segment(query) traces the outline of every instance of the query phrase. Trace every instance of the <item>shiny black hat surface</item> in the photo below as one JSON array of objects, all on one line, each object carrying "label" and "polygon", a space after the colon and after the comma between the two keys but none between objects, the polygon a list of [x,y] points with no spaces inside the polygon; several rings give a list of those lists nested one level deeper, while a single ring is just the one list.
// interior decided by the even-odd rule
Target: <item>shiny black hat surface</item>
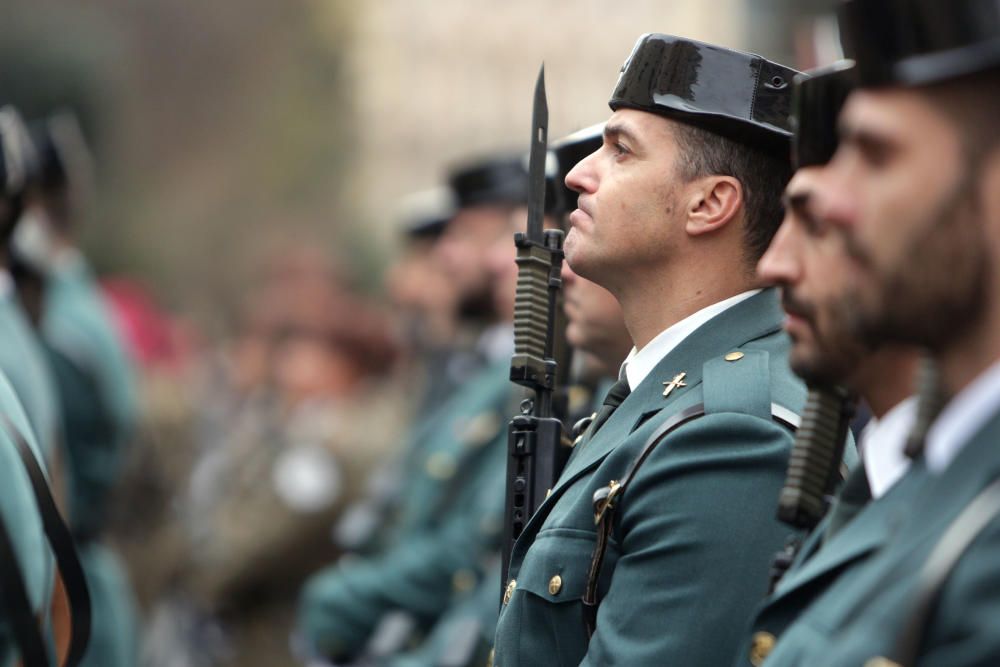
[{"label": "shiny black hat surface", "polygon": [[854,84],[854,62],[843,60],[829,66],[802,74],[795,78],[795,89],[793,97],[793,125],[795,129],[792,150],[792,167],[797,168],[826,164],[833,156],[838,146],[837,117]]},{"label": "shiny black hat surface", "polygon": [[565,184],[566,177],[576,164],[599,149],[603,142],[604,122],[582,129],[555,142],[550,149],[555,159],[556,166],[552,176],[554,195],[554,200],[550,208],[551,212],[560,215],[570,212],[576,208],[578,193],[568,188]]},{"label": "shiny black hat surface", "polygon": [[840,31],[846,54],[856,61],[860,86],[900,85],[925,85],[1000,67],[1000,2],[996,0],[850,0],[842,5],[839,12]]},{"label": "shiny black hat surface", "polygon": [[439,236],[456,212],[455,200],[451,189],[446,187],[439,187],[407,195],[401,202],[398,215],[399,224],[403,234],[412,239],[431,239]]},{"label": "shiny black hat surface", "polygon": [[454,194],[457,206],[461,208],[482,205],[515,205],[527,203],[528,194],[528,172],[521,157],[513,156],[496,159],[490,159],[467,165],[453,171],[449,178],[449,184]]},{"label": "shiny black hat surface", "polygon": [[756,55],[664,34],[647,34],[640,37],[622,70],[609,102],[611,109],[632,108],[663,115],[784,156],[788,154],[791,135],[790,121],[792,81],[797,71]]}]

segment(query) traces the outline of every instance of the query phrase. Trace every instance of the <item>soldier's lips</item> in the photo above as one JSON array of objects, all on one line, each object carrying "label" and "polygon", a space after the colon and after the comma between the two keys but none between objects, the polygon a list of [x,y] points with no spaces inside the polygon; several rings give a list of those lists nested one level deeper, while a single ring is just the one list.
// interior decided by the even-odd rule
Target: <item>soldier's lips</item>
[{"label": "soldier's lips", "polygon": [[792,312],[787,312],[783,322],[783,327],[788,334],[794,338],[799,337],[810,332],[812,328],[811,321],[806,316]]},{"label": "soldier's lips", "polygon": [[593,219],[588,212],[581,208],[577,208],[570,214],[569,219],[572,226],[579,226],[586,221],[593,222]]}]

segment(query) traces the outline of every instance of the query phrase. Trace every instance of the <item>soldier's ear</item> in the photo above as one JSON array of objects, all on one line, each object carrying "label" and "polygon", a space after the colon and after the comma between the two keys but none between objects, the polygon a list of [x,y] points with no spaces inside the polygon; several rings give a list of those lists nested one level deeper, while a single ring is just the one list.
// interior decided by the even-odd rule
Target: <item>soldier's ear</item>
[{"label": "soldier's ear", "polygon": [[687,217],[686,230],[689,235],[696,236],[717,232],[736,218],[743,204],[743,188],[739,180],[731,176],[714,175],[696,179],[691,185],[687,206]]}]

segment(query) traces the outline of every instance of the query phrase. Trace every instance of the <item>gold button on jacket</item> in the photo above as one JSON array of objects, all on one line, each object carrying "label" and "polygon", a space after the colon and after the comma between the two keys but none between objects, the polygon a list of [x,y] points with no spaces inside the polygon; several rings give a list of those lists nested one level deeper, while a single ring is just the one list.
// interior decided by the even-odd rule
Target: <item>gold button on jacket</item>
[{"label": "gold button on jacket", "polygon": [[755,667],[759,667],[769,655],[773,648],[776,640],[774,636],[767,632],[758,632],[753,635],[751,645],[749,658],[751,663]]},{"label": "gold button on jacket", "polygon": [[504,605],[508,604],[516,588],[517,583],[515,579],[511,579],[506,588],[503,599],[503,603]]},{"label": "gold button on jacket", "polygon": [[562,585],[562,580],[560,575],[555,575],[549,580],[548,590],[551,595],[556,595],[560,592]]}]

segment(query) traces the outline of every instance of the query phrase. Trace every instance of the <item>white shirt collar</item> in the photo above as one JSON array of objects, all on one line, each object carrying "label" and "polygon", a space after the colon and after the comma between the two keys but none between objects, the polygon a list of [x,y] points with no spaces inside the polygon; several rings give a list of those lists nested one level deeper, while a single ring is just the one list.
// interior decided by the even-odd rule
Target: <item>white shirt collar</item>
[{"label": "white shirt collar", "polygon": [[499,323],[490,326],[483,330],[476,343],[476,350],[484,356],[489,363],[494,363],[504,358],[508,358],[513,354],[514,350],[513,323]]},{"label": "white shirt collar", "polygon": [[912,396],[902,401],[892,408],[880,419],[872,417],[861,433],[859,448],[873,500],[883,496],[903,475],[909,467],[911,460],[905,453],[905,446],[916,417],[917,407],[917,398]]},{"label": "white shirt collar", "polygon": [[997,361],[957,394],[945,407],[929,430],[926,439],[925,456],[927,467],[931,472],[938,473],[944,471],[967,443],[1000,409],[1000,361]]},{"label": "white shirt collar", "polygon": [[640,350],[633,348],[622,365],[619,376],[627,379],[630,389],[634,391],[659,362],[678,346],[681,342],[702,325],[731,307],[761,292],[761,288],[741,293],[706,307],[672,325],[659,334]]}]

